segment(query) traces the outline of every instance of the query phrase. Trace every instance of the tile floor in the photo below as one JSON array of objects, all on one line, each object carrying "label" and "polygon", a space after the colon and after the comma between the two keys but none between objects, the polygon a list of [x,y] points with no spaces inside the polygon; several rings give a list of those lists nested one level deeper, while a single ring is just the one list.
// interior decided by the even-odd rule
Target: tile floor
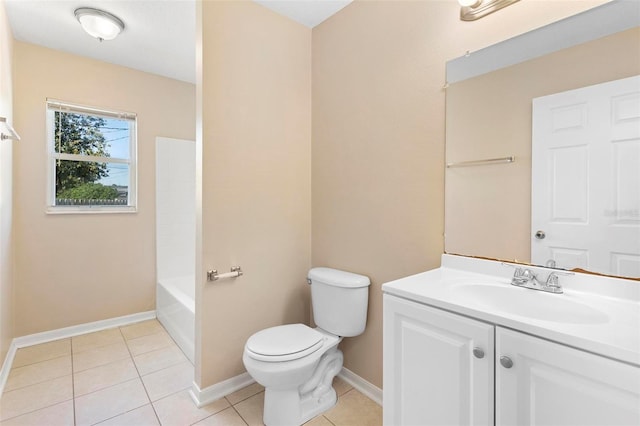
[{"label": "tile floor", "polygon": [[[193,378],[193,367],[157,320],[152,320],[38,345],[18,350],[0,402],[0,426],[19,425],[37,426],[80,425],[196,425],[218,425],[225,426],[262,425],[262,410],[265,390],[258,384],[251,385],[199,409],[195,405],[188,394]],[[306,423],[312,426],[355,426],[382,425],[382,408],[337,377],[333,384],[339,396],[337,405],[326,413]]]}]

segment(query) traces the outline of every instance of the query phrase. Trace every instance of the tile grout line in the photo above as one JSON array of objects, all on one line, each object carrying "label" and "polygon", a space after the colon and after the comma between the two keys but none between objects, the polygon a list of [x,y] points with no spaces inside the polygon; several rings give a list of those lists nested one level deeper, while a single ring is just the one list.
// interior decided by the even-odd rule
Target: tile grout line
[{"label": "tile grout line", "polygon": [[[136,373],[138,374],[138,378],[142,384],[142,388],[144,389],[145,393],[149,399],[149,404],[151,404],[151,399],[148,394],[141,377],[139,372],[128,345],[127,340],[122,333],[122,331],[119,326],[113,328],[117,328],[119,333],[123,340],[128,353],[134,368],[136,369]],[[73,424],[77,425],[75,405],[76,406],[75,386],[75,382],[73,379],[75,374],[72,369],[72,376],[71,380],[74,382],[72,383],[73,389]],[[92,425],[98,425],[114,418],[138,409],[141,407],[137,407],[115,415],[105,419],[103,419]],[[83,395],[79,395],[80,397],[84,396],[120,385],[120,384],[130,382],[137,378],[132,379],[126,380],[123,382],[117,383],[110,386],[92,391]],[[118,359],[114,361],[111,361],[107,363],[93,368],[97,368],[102,367],[106,365],[112,364],[122,360]],[[112,344],[111,343],[106,345],[101,345],[95,348],[90,349],[96,349],[103,348]],[[72,356],[72,364],[73,362],[73,339],[71,340]],[[84,370],[78,372],[80,373],[91,370],[91,368]],[[81,351],[78,353],[87,352],[85,351]],[[153,408],[153,404],[151,407]],[[155,409],[154,412],[155,415]]]},{"label": "tile grout line", "polygon": [[[132,378],[119,383],[108,386],[79,396],[78,398],[81,398],[92,394],[98,392],[106,390],[114,387],[120,385],[136,380],[138,378]],[[143,405],[138,407],[136,407],[108,418],[101,420],[97,423],[93,423],[92,425],[96,425],[100,423],[104,422],[120,415],[127,413],[136,409],[140,408],[146,404]],[[75,399],[77,398],[74,398],[74,407],[75,405]],[[146,393],[146,388],[145,391]]]},{"label": "tile grout line", "polygon": [[[138,338],[145,337],[156,333],[147,334],[136,337],[131,339],[127,339],[122,331],[122,326],[115,327],[113,328],[117,328],[120,334],[123,339],[129,358],[132,362],[137,373],[137,377],[99,390],[101,390],[134,380],[139,379],[147,397],[150,405],[154,413],[156,419],[160,425],[162,424],[155,409],[143,380],[137,365],[135,361],[135,357],[132,352],[128,344],[129,340],[134,340]],[[141,405],[143,406],[133,408],[124,412],[102,420],[95,425],[97,425],[104,422],[125,414],[129,413],[142,407],[148,404]],[[117,362],[122,360],[116,360],[109,363],[105,364],[106,365]],[[149,353],[154,351],[144,352]],[[161,369],[156,371],[161,371]]]},{"label": "tile grout line", "polygon": [[[56,356],[51,358],[45,359],[27,364],[18,366],[12,365],[10,372],[16,369],[18,369],[35,365],[44,362],[50,361],[67,356],[68,354],[62,354],[64,355]],[[24,348],[18,348],[18,350],[19,350]],[[60,339],[63,340],[65,339]]]},{"label": "tile grout line", "polygon": [[60,401],[51,405],[46,406],[35,409],[9,418],[3,419],[0,423],[2,423],[15,419],[19,417],[37,412],[41,410],[47,409],[55,406],[69,401],[73,399],[72,397],[72,399],[68,399],[63,401]]},{"label": "tile grout line", "polygon": [[[44,383],[53,380],[61,378],[66,376],[70,374],[63,374],[57,376],[48,378],[48,379],[35,382],[20,386],[12,389],[8,389],[3,392],[3,395],[7,393],[19,390],[31,386]],[[62,358],[68,356],[66,355],[62,357],[57,358]],[[33,363],[35,364],[30,364],[32,365],[39,364],[37,363]],[[49,360],[45,361],[42,362],[44,362],[51,361]],[[24,368],[22,367],[17,367],[20,368]]]},{"label": "tile grout line", "polygon": [[[147,371],[144,375],[140,374],[141,377],[156,373],[164,369],[176,366],[183,362],[187,361],[193,366],[186,356],[184,356],[184,359],[161,368],[155,370]],[[137,355],[132,355],[135,365],[135,358],[143,355],[147,355],[164,350],[171,348],[173,346],[167,346]],[[184,355],[182,351],[178,348],[183,356]],[[137,368],[137,363],[136,366]]]},{"label": "tile grout line", "polygon": [[[118,330],[125,341],[126,344],[126,340],[120,331],[118,326],[110,328],[109,328],[93,332],[82,334],[75,336],[69,337],[70,340],[71,338],[72,345],[73,347],[73,339],[85,336],[96,333],[100,333],[105,332],[111,330],[118,329]],[[110,342],[112,343],[100,344],[98,346],[87,348],[89,349],[78,350],[77,354],[79,354],[87,352],[93,350],[103,349],[104,347],[116,344],[119,342]]]},{"label": "tile grout line", "polygon": [[[73,398],[65,400],[49,405],[45,406],[35,409],[4,419],[0,421],[0,423],[6,422],[10,420],[15,419],[22,416],[34,413],[38,411],[53,407],[54,406],[64,403],[73,399]],[[64,377],[66,376],[61,376]],[[51,379],[54,380],[56,379]]]},{"label": "tile grout line", "polygon": [[[234,410],[247,425],[249,425],[249,423],[239,411],[236,407],[238,405],[260,394],[265,392],[265,389],[262,389],[262,390],[246,398],[236,402],[235,404],[231,404]],[[263,404],[261,414],[262,412],[261,421],[260,425],[264,425],[263,418],[264,413],[263,409],[264,405]],[[230,402],[225,395],[225,399],[230,403]]]},{"label": "tile grout line", "polygon": [[[52,407],[63,403],[69,401],[68,399],[56,403],[35,409],[1,420],[1,422],[6,422],[9,420],[17,418],[26,415],[34,413],[38,411]],[[40,384],[59,379],[68,376],[66,375],[53,378],[40,382],[32,384],[4,392],[0,395],[0,399],[7,393],[15,391]],[[71,400],[73,400],[73,369],[71,373],[72,387],[72,393]],[[75,423],[75,408],[74,410],[74,425]],[[51,358],[54,359],[61,358],[63,356],[59,357]],[[48,360],[44,360],[39,362],[50,361]],[[29,365],[37,364],[38,363],[33,363]],[[71,346],[71,340],[70,342],[70,348]],[[13,366],[11,370],[14,370]],[[58,339],[61,340],[66,340],[64,339]],[[21,368],[20,366],[16,368]]]},{"label": "tile grout line", "polygon": [[226,408],[222,410],[215,413],[213,413],[202,419],[196,420],[195,422],[191,423],[189,423],[189,426],[193,426],[209,418],[214,416],[219,413],[225,410]]},{"label": "tile grout line", "polygon": [[248,426],[249,424],[240,413],[236,408],[235,405],[232,404],[231,407],[238,415],[244,423]]},{"label": "tile grout line", "polygon": [[[185,357],[187,362],[193,367],[193,366],[182,350],[177,344],[171,335],[167,331],[161,323],[160,324],[162,330],[153,333],[147,334],[130,339],[126,339],[120,327],[120,332],[125,340],[126,347],[132,359],[137,372],[154,413],[159,424],[162,426],[162,423],[156,410],[154,403],[150,397],[137,365],[135,362],[135,357],[132,353],[128,343],[130,340],[134,340],[140,338],[163,333],[167,335],[171,341],[180,351]],[[161,350],[162,350],[172,346],[168,345],[138,354],[136,356],[142,355]],[[153,374],[180,364],[180,362],[148,373],[147,375]],[[181,390],[162,397],[158,401],[184,391],[185,390]],[[208,416],[207,418],[212,416]]]},{"label": "tile grout line", "polygon": [[[154,333],[147,334],[130,339],[127,339],[122,332],[122,325],[119,329],[121,334],[125,341],[125,344],[132,360],[137,373],[147,396],[150,402],[149,403],[159,424],[163,425],[159,417],[154,404],[150,397],[137,365],[135,361],[135,357],[131,351],[128,342],[135,339],[161,333],[167,334],[173,343],[181,352],[192,367],[193,369],[193,366],[189,360],[163,326],[160,324],[162,330]],[[137,355],[142,355],[165,349],[172,345],[169,345],[139,354]],[[156,370],[147,374],[148,375],[156,373],[179,364],[179,363]],[[183,392],[183,390],[178,391],[162,397],[158,401],[166,398],[181,392]]]},{"label": "tile grout line", "polygon": [[[122,332],[122,327],[119,327],[120,334],[121,334],[125,342],[125,345],[130,356],[131,360],[138,375],[138,378],[140,381],[147,397],[149,401],[149,405],[150,405],[158,422],[159,425],[162,425],[158,415],[149,395],[149,393],[145,385],[137,365],[134,357],[129,347],[128,341]],[[139,406],[135,409],[140,408]]]},{"label": "tile grout line", "polygon": [[330,419],[323,415],[321,416],[333,426],[335,426],[337,425],[330,420]]},{"label": "tile grout line", "polygon": [[228,395],[220,399],[225,399],[229,406],[221,410],[211,414],[210,415],[191,424],[191,426],[203,421],[220,413],[230,408],[237,414],[246,426],[249,426],[249,423],[247,421],[235,407],[235,405],[239,404],[244,401],[264,391],[260,391],[246,398],[239,401],[234,404],[231,403],[227,397]]},{"label": "tile grout line", "polygon": [[72,338],[69,338],[70,342],[71,362],[71,371],[72,393],[72,399],[73,421],[74,426],[77,424],[76,413],[76,406],[75,383],[74,360],[73,342]]},{"label": "tile grout line", "polygon": [[230,395],[223,396],[231,406],[237,405],[265,391],[265,389],[263,389],[259,391],[240,400],[235,402],[236,403],[231,403],[231,401],[226,397]]},{"label": "tile grout line", "polygon": [[[124,383],[130,382],[134,380],[139,379],[148,398],[149,402],[159,423],[160,423],[148,393],[138,369],[132,354],[127,343],[127,340],[124,336],[119,326],[117,328],[124,342],[129,358],[132,362],[138,376],[100,389],[78,396],[81,397],[97,392],[117,386]],[[136,407],[108,418],[100,421],[96,425],[119,416],[130,412],[140,408],[148,404],[145,404],[139,407]],[[112,361],[102,365],[83,370],[80,373],[90,370],[94,368],[98,368],[121,361],[126,360],[125,358]],[[74,425],[75,423],[75,394],[74,396]],[[109,345],[104,345],[97,348],[105,347]],[[86,351],[82,351],[81,353]]]},{"label": "tile grout line", "polygon": [[[172,343],[174,345],[179,348],[177,344],[164,328],[162,331],[157,332],[145,335],[130,339],[125,339],[125,343],[133,359],[134,355],[131,352],[128,343],[129,341],[136,340],[142,338],[164,333],[168,336]],[[134,356],[138,356],[150,353],[159,350],[165,349],[173,345],[167,345],[166,346],[162,346],[148,351],[137,354]]]},{"label": "tile grout line", "polygon": [[[113,360],[102,365],[83,370],[79,372],[74,372],[74,354],[81,354],[90,350],[99,350],[107,346],[118,343],[117,342],[101,345],[88,349],[77,352],[74,350],[73,339],[71,337],[58,340],[69,340],[70,351],[68,355],[67,354],[36,362],[24,365],[16,368],[20,368],[63,357],[70,356],[71,368],[71,374],[57,377],[11,390],[10,392],[65,377],[70,375],[72,393],[71,398],[73,413],[73,424],[77,425],[76,410],[76,406],[75,373],[79,374],[92,369],[102,367],[119,361],[126,360],[126,358]],[[159,424],[161,424],[160,420],[142,379],[133,355],[129,347],[127,338],[126,340],[120,326],[111,328],[113,329],[117,328],[120,336],[122,337],[130,359],[133,363],[137,373],[137,377],[103,388],[95,390],[84,395],[77,396],[80,397],[131,381],[139,379],[144,389],[155,416]],[[3,420],[3,422],[9,420],[55,406],[70,401],[67,398],[66,400],[25,412]],[[100,421],[100,423],[143,407],[143,405]],[[138,337],[143,337],[164,332],[166,332],[163,328],[163,331],[143,335]],[[166,347],[155,349],[158,350],[165,349]],[[162,371],[166,367],[156,371]],[[144,352],[149,353],[154,351]]]}]

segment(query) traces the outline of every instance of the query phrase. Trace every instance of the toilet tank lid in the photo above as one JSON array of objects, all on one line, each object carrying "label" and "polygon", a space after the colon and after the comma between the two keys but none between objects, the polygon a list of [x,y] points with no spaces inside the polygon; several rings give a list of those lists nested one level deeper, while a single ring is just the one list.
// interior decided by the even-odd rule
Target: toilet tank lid
[{"label": "toilet tank lid", "polygon": [[366,287],[370,285],[370,281],[367,276],[325,267],[317,267],[311,269],[308,274],[308,279],[312,281],[317,281],[332,286],[350,288],[355,288]]}]

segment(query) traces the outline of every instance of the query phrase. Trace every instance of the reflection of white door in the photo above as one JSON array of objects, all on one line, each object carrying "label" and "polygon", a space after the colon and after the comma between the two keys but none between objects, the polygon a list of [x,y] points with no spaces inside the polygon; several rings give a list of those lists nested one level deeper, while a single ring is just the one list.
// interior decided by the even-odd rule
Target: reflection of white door
[{"label": "reflection of white door", "polygon": [[625,276],[640,277],[640,76],[628,78],[538,98],[533,100],[532,169],[532,210],[531,261],[535,264],[544,264],[549,260],[555,260],[558,267],[567,268],[578,267],[594,271]]}]

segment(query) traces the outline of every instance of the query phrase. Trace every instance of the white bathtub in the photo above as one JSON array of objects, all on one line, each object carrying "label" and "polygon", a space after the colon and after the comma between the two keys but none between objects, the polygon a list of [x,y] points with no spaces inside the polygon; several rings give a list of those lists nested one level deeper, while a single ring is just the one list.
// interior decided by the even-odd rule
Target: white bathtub
[{"label": "white bathtub", "polygon": [[158,281],[156,296],[156,313],[158,319],[185,354],[190,361],[194,364],[195,312],[195,276],[185,276],[183,277],[163,279]]}]

